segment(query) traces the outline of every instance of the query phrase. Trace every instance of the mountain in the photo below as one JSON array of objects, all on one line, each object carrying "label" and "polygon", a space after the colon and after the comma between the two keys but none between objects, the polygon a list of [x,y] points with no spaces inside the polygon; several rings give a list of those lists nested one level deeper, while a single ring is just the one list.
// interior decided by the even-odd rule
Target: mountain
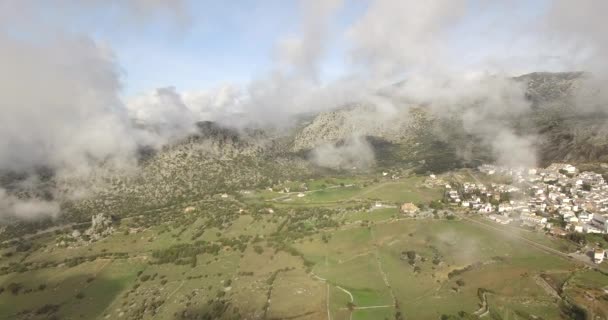
[{"label": "mountain", "polygon": [[[465,130],[462,117],[455,115],[438,117],[428,105],[399,108],[395,111],[388,111],[372,104],[358,103],[320,113],[288,132],[268,129],[233,129],[211,122],[198,122],[196,133],[180,142],[164,148],[147,159],[135,175],[118,175],[108,181],[111,188],[106,188],[91,206],[109,211],[125,208],[152,208],[209,194],[272,186],[278,182],[318,173],[328,161],[314,161],[319,157],[339,157],[341,152],[347,153],[346,158],[364,158],[368,149],[358,145],[349,146],[355,136],[361,137],[373,152],[374,167],[409,167],[420,173],[445,171],[466,166],[475,167],[481,163],[495,161],[496,155],[492,152],[491,139]],[[593,98],[594,91],[582,90],[590,86],[588,74],[581,72],[562,73],[531,73],[511,79],[523,85],[531,106],[528,111],[513,117],[505,117],[502,122],[518,134],[535,136],[534,147],[541,165],[564,161],[579,163],[587,162],[608,161],[608,140],[607,117],[600,107],[588,105],[599,101]],[[330,170],[351,168],[328,166]]]},{"label": "mountain", "polygon": [[514,78],[527,84],[527,97],[533,102],[533,112],[529,115],[532,120],[532,124],[541,137],[539,145],[539,155],[543,164],[559,161],[576,162],[597,162],[608,161],[608,115],[606,111],[608,106],[595,89],[595,83],[590,79],[590,75],[582,72],[566,72],[562,73],[533,73]]},{"label": "mountain", "polygon": [[[451,116],[437,117],[429,106],[419,106],[413,107],[397,106],[401,111],[389,113],[372,105],[355,105],[321,113],[296,134],[293,143],[293,151],[310,150],[321,144],[338,143],[353,135],[365,136],[372,142],[376,142],[375,148],[381,161],[389,158],[403,162],[412,161],[436,161],[437,148],[441,148],[442,155],[456,159],[450,165],[434,166],[425,165],[431,171],[469,164],[475,164],[475,160],[492,161],[494,157],[487,140],[464,129],[463,120],[456,112]],[[538,137],[533,143],[541,166],[558,161],[583,162],[608,161],[608,117],[595,92],[590,88],[593,84],[589,81],[590,75],[582,72],[566,72],[560,73],[538,72],[515,77],[511,80],[524,86],[526,99],[531,103],[529,110],[515,117],[505,116],[501,121],[516,133]]]},{"label": "mountain", "polygon": [[[17,196],[56,199],[62,203],[62,220],[87,220],[92,212],[131,215],[224,192],[234,192],[257,188],[268,188],[287,180],[323,174],[324,170],[350,170],[359,158],[365,159],[366,168],[356,165],[359,169],[410,168],[419,173],[440,172],[462,167],[477,167],[480,163],[494,161],[496,157],[489,142],[494,137],[484,137],[465,130],[462,117],[457,115],[438,117],[428,105],[408,107],[389,112],[371,104],[353,104],[317,114],[289,131],[274,131],[270,129],[232,129],[213,122],[199,122],[195,134],[158,150],[142,147],[138,155],[139,164],[136,170],[110,170],[103,166],[93,169],[89,175],[82,177],[57,178],[50,169],[39,169],[34,180],[26,175],[4,172],[0,174],[0,187]],[[589,75],[581,72],[564,73],[531,73],[511,79],[523,85],[531,106],[528,112],[504,119],[504,124],[520,134],[535,136],[534,145],[541,165],[564,161],[578,163],[608,161],[608,129],[605,109],[589,81]],[[35,186],[25,181],[41,181]],[[327,165],[335,160],[340,166]]]}]

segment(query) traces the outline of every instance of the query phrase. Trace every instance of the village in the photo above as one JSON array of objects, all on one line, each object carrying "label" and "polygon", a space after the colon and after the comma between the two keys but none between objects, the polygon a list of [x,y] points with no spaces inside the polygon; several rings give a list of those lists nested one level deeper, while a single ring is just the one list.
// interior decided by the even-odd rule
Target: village
[{"label": "village", "polygon": [[[608,186],[601,174],[586,171],[580,172],[574,165],[555,163],[546,168],[511,168],[484,164],[477,169],[488,177],[501,179],[488,179],[492,181],[504,181],[504,183],[494,182],[481,183],[475,176],[476,183],[464,182],[454,182],[445,184],[445,200],[452,205],[466,209],[470,212],[479,214],[499,224],[519,224],[526,227],[545,231],[555,236],[565,237],[574,234],[608,234]],[[594,248],[592,258],[595,263],[601,263],[607,255],[603,248]]]}]

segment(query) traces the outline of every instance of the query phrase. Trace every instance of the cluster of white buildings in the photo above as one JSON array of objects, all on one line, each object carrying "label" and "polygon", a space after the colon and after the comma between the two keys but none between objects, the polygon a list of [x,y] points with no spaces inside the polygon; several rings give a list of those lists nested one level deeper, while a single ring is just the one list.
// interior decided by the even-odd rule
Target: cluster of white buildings
[{"label": "cluster of white buildings", "polygon": [[513,221],[519,221],[523,224],[544,228],[552,228],[551,220],[563,221],[566,229],[557,232],[608,233],[608,187],[602,175],[592,172],[579,172],[576,167],[569,164],[553,164],[545,169],[533,168],[512,168],[489,165],[482,165],[479,170],[488,175],[499,175],[513,181],[509,184],[483,184],[466,183],[457,187],[446,184],[446,197],[448,201],[455,205],[466,207],[483,214],[487,214],[489,218],[499,223],[507,224]]}]

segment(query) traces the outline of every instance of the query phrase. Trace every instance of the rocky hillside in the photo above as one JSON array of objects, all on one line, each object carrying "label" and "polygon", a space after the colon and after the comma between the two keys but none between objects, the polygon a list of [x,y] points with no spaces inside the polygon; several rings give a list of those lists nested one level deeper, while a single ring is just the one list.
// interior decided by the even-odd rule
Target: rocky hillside
[{"label": "rocky hillside", "polygon": [[378,111],[375,106],[359,104],[361,105],[353,105],[335,110],[321,113],[318,115],[300,131],[296,135],[293,142],[293,151],[308,150],[325,143],[330,143],[343,140],[354,135],[359,136],[368,136],[381,137],[392,142],[397,142],[402,140],[408,136],[412,128],[416,123],[407,113],[396,113],[386,114]]},{"label": "rocky hillside", "polygon": [[[467,133],[462,126],[462,121],[457,113],[452,117],[435,117],[423,107],[417,108],[408,108],[403,105],[402,111],[387,114],[370,105],[357,105],[321,113],[297,133],[293,142],[293,151],[308,150],[325,143],[338,143],[353,135],[371,137],[373,141],[380,141],[382,148],[376,148],[379,157],[390,157],[403,161],[413,160],[422,161],[432,161],[437,159],[422,159],[418,156],[420,145],[426,146],[427,152],[422,152],[425,156],[434,157],[431,148],[451,148],[451,155],[469,163],[471,159],[491,160],[492,156],[487,145],[482,145],[478,138]],[[540,72],[527,74],[512,79],[524,83],[527,98],[532,106],[529,112],[521,115],[517,118],[504,120],[517,132],[538,136],[536,148],[542,165],[556,161],[591,162],[596,161],[608,161],[608,118],[601,103],[592,96],[594,90],[587,90],[589,83],[587,79],[589,75],[581,72],[553,73]],[[387,144],[391,146],[389,154],[385,152]],[[463,161],[454,161],[454,165],[463,164]]]},{"label": "rocky hillside", "polygon": [[568,73],[533,73],[521,76],[515,79],[527,82],[527,95],[535,107],[531,115],[533,129],[537,131],[541,138],[539,145],[539,155],[543,164],[557,161],[584,162],[608,161],[608,106],[593,90],[594,83],[589,80],[589,75],[581,72],[570,72]]},{"label": "rocky hillside", "polygon": [[244,190],[267,187],[285,179],[296,176],[305,176],[309,171],[307,162],[299,156],[283,152],[287,148],[282,140],[269,138],[259,131],[249,132],[239,132],[218,126],[212,123],[200,123],[200,133],[177,144],[167,147],[146,159],[134,173],[117,175],[110,179],[106,187],[95,196],[77,203],[74,208],[83,213],[90,210],[101,210],[105,212],[130,215],[143,210],[166,206],[187,201],[192,201],[227,192],[234,194]]},{"label": "rocky hillside", "polygon": [[[424,106],[405,108],[401,111],[387,112],[375,106],[359,104],[320,113],[289,134],[259,130],[233,130],[208,122],[198,123],[198,133],[180,142],[159,150],[142,148],[137,169],[131,172],[106,170],[102,167],[85,177],[58,179],[48,169],[40,169],[34,178],[6,172],[0,174],[0,187],[17,196],[50,199],[71,199],[62,203],[62,217],[82,217],[87,221],[92,211],[126,215],[227,192],[236,193],[241,190],[271,186],[280,181],[314,174],[316,167],[314,157],[324,153],[314,151],[320,147],[333,158],[342,150],[348,151],[350,157],[358,157],[358,145],[350,148],[343,146],[354,136],[360,136],[373,152],[374,165],[381,167],[399,166],[412,168],[420,172],[438,172],[464,166],[475,166],[482,162],[493,161],[493,156],[486,141],[464,130],[462,118],[456,117],[435,117]],[[530,112],[510,121],[514,130],[539,136],[536,147],[542,165],[557,161],[582,162],[608,161],[608,119],[600,100],[594,99],[593,90],[584,90],[588,84],[585,73],[531,73],[513,79],[525,83],[527,97],[533,105]]]}]

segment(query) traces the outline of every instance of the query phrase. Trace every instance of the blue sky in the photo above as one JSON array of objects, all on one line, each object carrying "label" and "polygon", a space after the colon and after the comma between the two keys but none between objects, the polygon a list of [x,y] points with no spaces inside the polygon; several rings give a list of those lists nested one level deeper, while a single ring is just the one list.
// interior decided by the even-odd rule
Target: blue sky
[{"label": "blue sky", "polygon": [[[154,17],[152,22],[130,26],[127,30],[110,26],[106,19],[114,17],[108,13],[77,22],[76,26],[84,25],[93,30],[94,38],[102,43],[107,43],[113,51],[123,71],[124,94],[128,96],[162,86],[174,86],[181,90],[206,88],[228,83],[246,85],[251,79],[261,76],[272,68],[278,40],[298,34],[300,14],[297,1],[280,1],[276,0],[262,1],[247,0],[235,1],[205,1],[187,1],[187,20],[178,21],[162,16]],[[331,43],[322,69],[327,77],[339,75],[343,68],[346,45],[343,38],[343,32],[352,21],[362,14],[367,3],[363,1],[356,1],[351,5],[343,7],[337,14],[331,30]]]},{"label": "blue sky", "polygon": [[[299,1],[268,0],[264,1],[248,0],[229,1],[187,0],[182,15],[176,17],[169,13],[156,12],[145,21],[123,21],[118,13],[118,8],[93,11],[80,8],[68,8],[72,14],[69,27],[73,32],[87,34],[112,50],[122,71],[123,95],[130,96],[159,87],[174,86],[179,90],[210,88],[228,83],[246,86],[251,80],[263,75],[272,69],[278,41],[292,35],[299,35],[300,12]],[[550,0],[515,0],[508,3],[479,0],[471,0],[467,6],[467,15],[458,26],[450,31],[450,44],[462,64],[474,64],[496,52],[502,52],[506,56],[519,54],[510,46],[522,39],[514,38],[516,28],[524,29],[547,9]],[[328,80],[341,76],[348,65],[349,44],[345,38],[345,31],[364,14],[369,0],[344,0],[345,5],[333,17],[327,41],[329,45],[321,66],[323,80]],[[53,19],[52,9],[44,18]],[[65,10],[57,18],[65,20]]]}]

